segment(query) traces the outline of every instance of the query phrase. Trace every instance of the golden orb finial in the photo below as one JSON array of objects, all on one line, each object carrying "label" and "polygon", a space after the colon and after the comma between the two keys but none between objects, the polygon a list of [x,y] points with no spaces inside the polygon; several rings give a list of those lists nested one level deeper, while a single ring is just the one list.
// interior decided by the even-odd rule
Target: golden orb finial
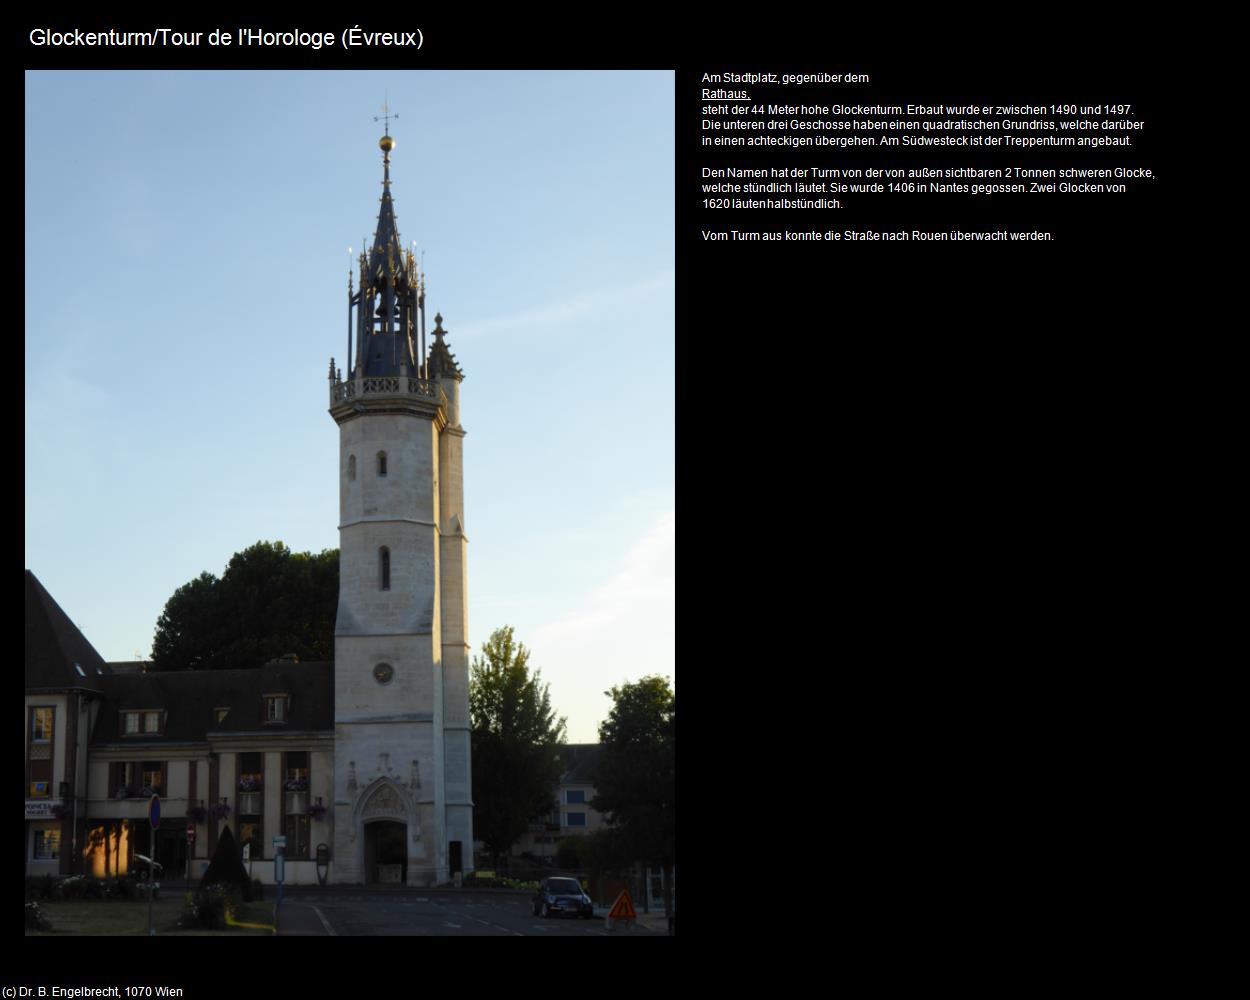
[{"label": "golden orb finial", "polygon": [[395,140],[387,134],[382,137],[379,141],[379,146],[384,152],[388,153],[395,147]]}]

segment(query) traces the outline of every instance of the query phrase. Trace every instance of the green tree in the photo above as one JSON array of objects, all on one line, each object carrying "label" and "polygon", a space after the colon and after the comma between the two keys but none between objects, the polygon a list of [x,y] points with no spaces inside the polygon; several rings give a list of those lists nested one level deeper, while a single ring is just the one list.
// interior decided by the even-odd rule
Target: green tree
[{"label": "green tree", "polygon": [[553,808],[561,769],[557,754],[565,732],[565,719],[556,717],[550,703],[548,686],[541,683],[539,670],[529,673],[529,649],[514,640],[514,628],[507,626],[495,630],[482,648],[482,657],[475,657],[470,667],[469,698],[472,729],[472,774],[475,833],[497,861],[523,835],[532,819]]},{"label": "green tree", "polygon": [[601,751],[595,774],[596,795],[589,804],[604,815],[610,827],[619,832],[618,847],[635,859],[664,870],[665,906],[672,928],[672,868],[675,862],[675,696],[667,679],[652,675],[605,692],[614,701],[608,717],[599,727]]},{"label": "green tree", "polygon": [[220,580],[207,571],[174,592],[158,621],[152,649],[154,668],[160,670],[256,667],[285,653],[294,653],[304,660],[327,660],[333,657],[333,636],[338,597],[338,551],[292,553],[282,542],[261,542],[233,555]]}]

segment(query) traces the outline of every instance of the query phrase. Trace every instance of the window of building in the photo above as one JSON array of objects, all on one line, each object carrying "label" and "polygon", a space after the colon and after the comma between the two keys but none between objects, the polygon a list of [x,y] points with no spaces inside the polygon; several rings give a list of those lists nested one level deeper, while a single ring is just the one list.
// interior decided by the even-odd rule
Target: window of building
[{"label": "window of building", "polygon": [[164,713],[159,710],[145,710],[143,711],[128,711],[122,712],[122,731],[126,736],[145,735],[159,735],[163,729],[163,721]]},{"label": "window of building", "polygon": [[260,813],[247,815],[241,813],[238,818],[238,828],[239,832],[238,841],[241,855],[244,846],[250,844],[250,855],[249,860],[255,861],[263,859],[264,842],[263,835],[263,817]]},{"label": "window of building", "polygon": [[266,705],[266,722],[271,723],[283,723],[287,722],[288,696],[284,695],[266,695],[265,699]]},{"label": "window of building", "polygon": [[35,829],[34,834],[34,860],[54,860],[59,858],[59,850],[60,832],[56,829]]},{"label": "window of building", "polygon": [[310,855],[309,847],[310,829],[310,816],[306,813],[300,814],[295,813],[283,815],[283,834],[286,838],[286,846],[283,853],[288,859],[308,859]]},{"label": "window of building", "polygon": [[585,801],[585,795],[584,790],[568,790],[566,794],[566,804],[583,804]]},{"label": "window of building", "polygon": [[229,713],[229,708],[227,707],[213,709],[214,715],[215,723],[219,724],[223,722]]},{"label": "window of building", "polygon": [[387,456],[384,451],[377,454],[377,459],[378,477],[384,477],[387,475]]},{"label": "window of building", "polygon": [[250,858],[256,861],[263,857],[264,844],[263,837],[263,802],[264,756],[262,752],[244,752],[238,756],[237,806],[238,814],[237,825],[239,846],[251,843]]},{"label": "window of building", "polygon": [[237,786],[238,793],[237,804],[240,827],[245,817],[260,816],[263,812],[263,755],[260,751],[239,754]]},{"label": "window of building", "polygon": [[566,825],[570,827],[582,827],[586,826],[586,814],[583,812],[568,812]]},{"label": "window of building", "polygon": [[48,742],[52,741],[53,731],[54,707],[37,707],[32,709],[31,718],[31,742]]},{"label": "window of building", "polygon": [[354,454],[349,456],[348,469],[348,475],[349,481],[354,481],[356,478],[356,458]]},{"label": "window of building", "polygon": [[138,794],[142,797],[149,797],[153,795],[164,795],[163,784],[163,762],[149,762],[142,762],[140,775],[141,785]]},{"label": "window of building", "polygon": [[126,798],[136,793],[135,776],[135,764],[127,762],[115,762],[110,764],[110,792],[113,798]]},{"label": "window of building", "polygon": [[49,796],[50,781],[32,781],[30,787],[30,798],[45,798]]},{"label": "window of building", "polygon": [[382,547],[379,551],[380,577],[380,590],[390,590],[390,553],[388,547]]},{"label": "window of building", "polygon": [[309,858],[310,823],[309,812],[310,756],[306,750],[285,753],[283,795],[283,834],[286,838],[285,856],[289,858]]}]

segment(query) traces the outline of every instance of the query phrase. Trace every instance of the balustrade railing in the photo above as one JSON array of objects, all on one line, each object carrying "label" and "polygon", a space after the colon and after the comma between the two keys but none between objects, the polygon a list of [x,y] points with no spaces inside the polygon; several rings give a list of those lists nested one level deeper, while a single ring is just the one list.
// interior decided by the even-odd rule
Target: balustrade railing
[{"label": "balustrade railing", "polygon": [[400,376],[372,377],[335,382],[331,383],[331,405],[369,395],[413,395],[434,401],[445,403],[445,395],[435,381],[413,377]]}]

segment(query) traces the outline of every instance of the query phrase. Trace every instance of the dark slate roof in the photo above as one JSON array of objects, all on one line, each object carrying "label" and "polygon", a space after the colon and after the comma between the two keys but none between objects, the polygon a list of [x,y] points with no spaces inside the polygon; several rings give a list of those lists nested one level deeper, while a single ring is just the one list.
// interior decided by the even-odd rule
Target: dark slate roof
[{"label": "dark slate roof", "polygon": [[[93,744],[127,743],[137,747],[148,743],[205,741],[209,733],[224,734],[333,731],[333,662],[280,662],[253,669],[190,671],[152,671],[136,675],[116,675],[103,677],[104,703],[91,739]],[[166,713],[163,733],[158,736],[124,736],[119,713],[125,710],[163,709]],[[290,694],[287,720],[283,725],[265,722],[265,694]],[[230,712],[222,722],[215,721],[215,708],[230,708]]]},{"label": "dark slate roof", "polygon": [[[25,686],[27,691],[79,689],[99,691],[103,678],[99,672],[110,672],[102,658],[32,573],[25,570]],[[74,664],[81,666],[81,674]]]},{"label": "dark slate roof", "polygon": [[462,380],[464,376],[453,355],[448,348],[443,338],[446,332],[442,327],[442,319],[441,314],[436,314],[433,334],[434,340],[429,350],[428,367],[431,377],[442,375]]},{"label": "dark slate roof", "polygon": [[595,771],[601,751],[601,744],[572,744],[561,746],[559,756],[564,772],[560,782],[567,784],[582,783],[593,784]]}]

